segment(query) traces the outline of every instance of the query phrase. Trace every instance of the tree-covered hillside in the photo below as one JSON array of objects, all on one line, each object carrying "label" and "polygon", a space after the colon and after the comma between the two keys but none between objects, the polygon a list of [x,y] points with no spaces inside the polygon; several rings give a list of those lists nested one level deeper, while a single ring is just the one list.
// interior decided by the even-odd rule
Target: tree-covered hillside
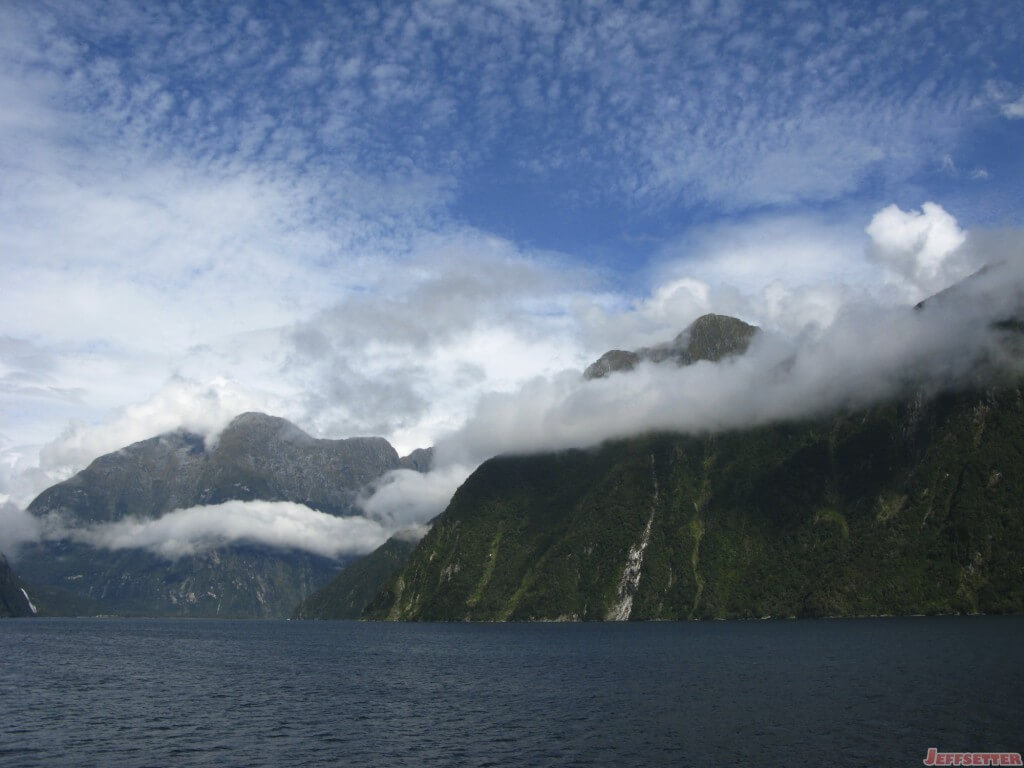
[{"label": "tree-covered hillside", "polygon": [[486,462],[469,478],[413,554],[408,566],[384,589],[367,611],[367,617],[416,620],[661,619],[1022,611],[1024,601],[1024,391],[1018,386],[885,405],[824,419],[708,436],[657,435],[610,443],[596,449],[527,457],[499,457]]}]

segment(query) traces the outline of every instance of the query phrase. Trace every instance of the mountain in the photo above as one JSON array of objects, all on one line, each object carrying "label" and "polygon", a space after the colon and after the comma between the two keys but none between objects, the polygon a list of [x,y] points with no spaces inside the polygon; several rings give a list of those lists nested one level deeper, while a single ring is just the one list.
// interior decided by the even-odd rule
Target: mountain
[{"label": "mountain", "polygon": [[293,501],[334,515],[356,514],[355,499],[359,489],[385,472],[401,466],[399,456],[386,440],[376,437],[341,440],[314,439],[286,420],[257,413],[245,413],[235,418],[208,450],[201,436],[185,432],[169,433],[145,440],[99,458],[75,476],[42,492],[29,506],[29,511],[39,516],[58,511],[69,512],[77,522],[109,522],[130,515],[157,517],[174,509],[216,504],[231,500]]},{"label": "mountain", "polygon": [[1017,471],[1024,459],[1024,390],[1018,387],[882,406],[829,419],[702,437],[660,435],[609,443],[597,449],[527,457],[499,457],[484,463],[461,487],[401,572],[368,608],[368,617],[415,620],[668,619],[1024,611],[1024,475]]},{"label": "mountain", "polygon": [[587,379],[602,378],[614,372],[632,371],[640,362],[647,361],[657,363],[671,361],[681,366],[691,364],[699,360],[716,362],[726,357],[744,353],[759,329],[733,317],[707,313],[696,320],[670,342],[633,351],[613,350],[607,352],[585,370],[583,375]]},{"label": "mountain", "polygon": [[[145,440],[99,458],[75,476],[42,492],[27,508],[43,519],[61,518],[70,527],[108,523],[130,517],[154,519],[174,510],[235,500],[291,501],[340,517],[360,513],[355,503],[359,490],[388,471],[405,466],[393,447],[383,438],[314,439],[284,419],[248,412],[235,418],[210,446],[200,436],[186,432],[169,433]],[[62,589],[103,604],[108,612],[141,615],[226,616],[287,616],[297,604],[336,575],[340,563],[314,554],[252,545],[234,545],[170,561],[144,549],[105,550],[67,539],[36,544],[21,553],[18,564],[26,578],[43,588]]]},{"label": "mountain", "polygon": [[[401,620],[594,620],[728,618],[1024,611],[1024,472],[1024,386],[1006,379],[991,386],[908,399],[812,419],[708,435],[655,434],[607,443],[597,448],[531,456],[502,456],[486,461],[466,481],[399,572],[365,609],[366,618]],[[588,369],[591,378],[630,368],[638,359],[688,361],[738,353],[756,332],[751,325],[707,315],[658,352],[608,353]]]},{"label": "mountain", "polygon": [[79,596],[61,588],[31,586],[22,581],[15,573],[4,555],[0,554],[0,617],[17,616],[93,616],[105,613],[104,607],[98,602]]},{"label": "mountain", "polygon": [[434,447],[415,449],[409,454],[400,459],[400,466],[403,468],[425,473],[433,467]]},{"label": "mountain", "polygon": [[5,556],[0,553],[0,618],[9,617],[24,617],[33,616],[38,613],[38,608],[32,601],[26,586],[17,576],[11,568]]},{"label": "mountain", "polygon": [[357,619],[378,593],[404,566],[416,545],[413,539],[394,536],[373,552],[348,564],[334,579],[307,599],[296,608],[292,618],[303,619]]}]

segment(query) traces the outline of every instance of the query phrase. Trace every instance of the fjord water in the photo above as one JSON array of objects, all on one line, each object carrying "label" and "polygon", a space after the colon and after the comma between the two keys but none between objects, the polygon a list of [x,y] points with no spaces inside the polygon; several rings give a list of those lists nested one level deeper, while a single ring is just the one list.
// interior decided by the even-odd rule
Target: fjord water
[{"label": "fjord water", "polygon": [[930,618],[623,624],[404,624],[329,622],[79,619],[5,620],[0,625],[0,765],[201,765],[296,766],[553,765],[920,765],[929,745],[948,750],[1024,750],[1024,617],[936,617]]}]

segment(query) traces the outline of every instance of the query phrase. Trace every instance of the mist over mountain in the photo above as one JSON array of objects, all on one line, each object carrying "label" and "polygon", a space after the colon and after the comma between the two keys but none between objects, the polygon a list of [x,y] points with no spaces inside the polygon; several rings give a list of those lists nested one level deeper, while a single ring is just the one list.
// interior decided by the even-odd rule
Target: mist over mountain
[{"label": "mist over mountain", "polygon": [[[845,304],[827,326],[808,326],[792,336],[773,330],[760,330],[739,319],[707,314],[692,325],[699,333],[683,330],[674,340],[630,351],[613,349],[590,365],[582,378],[578,369],[533,379],[510,391],[492,392],[478,399],[471,414],[461,425],[436,439],[431,472],[380,487],[364,504],[397,509],[416,506],[420,499],[448,497],[485,459],[504,454],[520,455],[597,446],[603,442],[659,431],[695,434],[733,430],[817,417],[915,396],[987,386],[991,381],[1022,372],[1020,343],[1007,323],[1024,304],[1024,262],[1003,247],[980,249],[971,258],[976,262],[986,253],[999,257],[989,267],[914,310],[913,305],[887,306],[866,299]],[[433,516],[424,509],[420,521]]]},{"label": "mist over mountain", "polygon": [[[1024,611],[1024,573],[1019,565],[1024,533],[1017,465],[1024,455],[1022,287],[1019,263],[992,265],[915,306],[890,313],[851,312],[818,337],[787,345],[734,318],[703,316],[668,345],[603,355],[559,402],[520,395],[480,409],[494,427],[494,413],[501,413],[501,440],[515,445],[514,429],[535,441],[539,426],[556,447],[558,432],[574,436],[555,453],[520,449],[484,462],[461,486],[403,568],[366,609],[372,618],[441,620],[702,618]],[[522,405],[525,426],[513,423],[511,405]]]},{"label": "mist over mountain", "polygon": [[[369,618],[412,620],[591,620],[733,618],[1024,611],[1024,520],[1019,503],[1024,487],[1017,468],[1024,459],[1024,389],[989,369],[989,385],[939,392],[921,389],[909,398],[771,424],[695,435],[664,433],[607,442],[596,448],[490,459],[467,479],[401,570],[365,610]],[[1008,349],[1020,348],[1019,330],[1013,330]]]},{"label": "mist over mountain", "polygon": [[148,615],[276,616],[289,614],[296,604],[335,574],[341,562],[379,546],[392,532],[381,522],[367,518],[358,504],[362,488],[391,470],[428,464],[430,453],[420,453],[404,461],[383,438],[314,439],[288,421],[258,413],[244,413],[233,420],[219,435],[202,436],[180,431],[151,438],[98,458],[77,475],[44,491],[27,507],[39,525],[39,540],[24,544],[18,558],[31,582],[102,602],[110,611]]},{"label": "mist over mountain", "polygon": [[[680,442],[753,434],[729,449],[747,457],[728,459],[745,469],[733,482],[776,460],[764,452],[776,430],[815,428],[814,435],[835,430],[821,426],[838,415],[869,414],[892,403],[933,402],[939,395],[993,391],[997,400],[1017,383],[1021,358],[1017,319],[1024,295],[1019,262],[1001,262],[912,309],[852,306],[819,332],[790,340],[726,315],[704,314],[669,342],[626,352],[606,353],[580,376],[578,370],[534,381],[515,391],[482,396],[471,419],[430,448],[402,458],[384,439],[316,440],[285,420],[252,413],[242,414],[218,434],[169,433],[99,458],[78,475],[43,492],[28,508],[39,526],[40,541],[28,547],[26,578],[46,588],[61,588],[128,612],[188,615],[286,615],[335,575],[345,559],[374,551],[396,531],[422,525],[448,506],[439,524],[461,508],[451,494],[482,463],[486,477],[493,456],[543,456],[574,449],[607,451],[657,433],[676,433]],[[395,547],[338,577],[331,600],[350,616],[373,590],[372,581],[392,576],[409,548]],[[862,508],[870,502],[832,490],[816,499],[813,521],[821,510]],[[371,614],[418,617],[398,596],[391,603],[377,595]],[[888,480],[883,493],[901,497],[917,471],[913,462]],[[893,441],[911,428],[898,416],[877,428]],[[569,483],[560,491],[545,491],[575,508],[586,504],[587,492],[575,499],[564,496]],[[602,470],[580,469],[592,487],[603,486]],[[483,496],[484,509],[505,508],[507,499]],[[399,580],[402,584],[424,550],[421,543]],[[957,605],[982,606],[982,595],[975,591]],[[919,458],[927,454],[932,436],[913,448]],[[645,533],[626,550],[644,550]],[[622,504],[642,508],[641,498],[628,497]],[[745,510],[758,508],[754,497],[743,500]],[[543,556],[524,544],[529,561]],[[938,418],[935,435],[952,426]],[[699,449],[688,444],[678,449],[689,456]],[[960,465],[943,465],[943,472],[960,472]],[[441,534],[435,526],[424,542]],[[439,586],[448,577],[433,573]],[[993,464],[989,474],[1006,472]]]},{"label": "mist over mountain", "polygon": [[44,491],[28,507],[39,518],[55,512],[70,514],[75,523],[113,521],[129,515],[156,517],[173,510],[234,500],[292,501],[335,516],[357,514],[355,503],[357,490],[386,471],[401,466],[399,456],[387,441],[381,438],[354,438],[346,440],[317,440],[284,419],[257,413],[245,413],[235,418],[213,441],[208,450],[204,436],[185,432],[170,433],[145,440],[99,458],[70,479]]}]

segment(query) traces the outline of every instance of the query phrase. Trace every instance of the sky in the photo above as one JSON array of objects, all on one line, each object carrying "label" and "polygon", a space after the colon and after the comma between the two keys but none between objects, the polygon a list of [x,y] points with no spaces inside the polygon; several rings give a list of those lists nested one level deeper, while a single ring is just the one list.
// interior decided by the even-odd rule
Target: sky
[{"label": "sky", "polygon": [[[234,414],[255,409],[288,418],[316,437],[384,436],[402,452],[429,445],[448,445],[447,489],[492,451],[567,446],[630,430],[584,427],[609,407],[607,388],[655,387],[659,414],[681,405],[663,400],[657,372],[577,393],[578,372],[605,351],[667,341],[704,311],[734,314],[769,331],[784,349],[887,331],[875,322],[961,279],[986,262],[1020,253],[1024,184],[1024,16],[1013,2],[539,2],[504,0],[361,3],[8,2],[0,8],[0,500],[21,508],[41,489],[125,444],[180,427],[214,435]],[[874,372],[920,341],[910,327],[889,356],[863,362]],[[379,491],[397,496],[410,478],[399,475]],[[976,326],[961,318],[945,325],[970,336]],[[532,417],[538,427],[521,440],[516,427]],[[718,412],[699,398],[689,408]],[[421,511],[397,515],[421,523]]]}]

